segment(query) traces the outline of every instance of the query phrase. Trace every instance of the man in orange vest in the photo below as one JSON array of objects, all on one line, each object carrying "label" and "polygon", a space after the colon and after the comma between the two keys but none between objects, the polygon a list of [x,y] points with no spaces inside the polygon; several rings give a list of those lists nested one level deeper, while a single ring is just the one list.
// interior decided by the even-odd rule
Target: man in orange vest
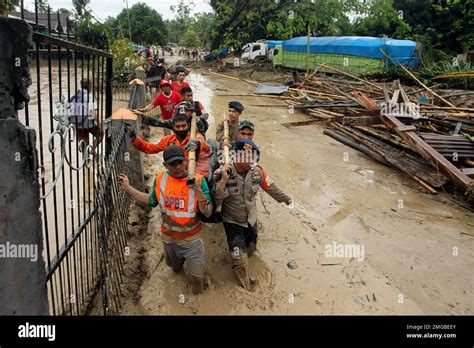
[{"label": "man in orange vest", "polygon": [[127,177],[123,174],[119,175],[118,182],[127,193],[139,203],[153,207],[159,206],[161,210],[161,234],[166,264],[172,268],[176,274],[183,269],[183,264],[186,263],[186,267],[192,278],[192,292],[199,295],[204,289],[204,245],[201,235],[201,221],[200,214],[208,217],[212,215],[213,206],[208,186],[202,175],[196,174],[195,186],[191,188],[186,185],[187,173],[187,161],[183,149],[175,145],[169,145],[164,152],[163,156],[164,160],[163,164],[166,169],[158,174],[149,195],[138,190],[131,186]]}]

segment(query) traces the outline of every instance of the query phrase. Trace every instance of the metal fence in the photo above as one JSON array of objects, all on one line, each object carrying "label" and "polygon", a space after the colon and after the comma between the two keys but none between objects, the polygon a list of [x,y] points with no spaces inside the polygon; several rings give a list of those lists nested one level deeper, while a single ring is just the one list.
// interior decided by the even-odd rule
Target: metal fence
[{"label": "metal fence", "polygon": [[[50,24],[60,13],[52,13],[48,7],[46,23],[43,15],[39,16],[37,1],[33,15],[25,10],[21,1],[21,17],[33,27],[33,43],[30,70],[33,83],[29,90],[31,98],[23,111],[19,112],[19,119],[24,125],[34,128],[37,134],[37,148],[39,153],[44,246],[47,274],[46,280],[51,314],[56,315],[66,314],[77,315],[97,312],[97,307],[104,315],[117,313],[120,307],[120,285],[125,256],[125,246],[128,233],[128,210],[130,202],[126,194],[120,190],[116,181],[117,174],[129,172],[126,156],[124,127],[111,127],[112,101],[112,55],[108,52],[80,45],[71,40],[69,18],[65,32]],[[90,81],[91,88],[88,92],[88,98],[97,119],[87,118],[95,126],[85,129],[71,121],[70,105],[71,97],[81,92],[81,81]]]}]

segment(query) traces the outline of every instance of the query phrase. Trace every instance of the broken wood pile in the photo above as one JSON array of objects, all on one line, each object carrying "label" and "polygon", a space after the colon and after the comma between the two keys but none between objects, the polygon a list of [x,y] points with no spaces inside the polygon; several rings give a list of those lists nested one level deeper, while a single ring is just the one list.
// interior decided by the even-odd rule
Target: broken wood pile
[{"label": "broken wood pile", "polygon": [[[456,189],[470,204],[474,204],[474,108],[458,107],[442,97],[441,92],[429,88],[413,76],[422,88],[402,86],[398,80],[390,83],[378,83],[360,78],[341,71],[335,71],[346,76],[343,78],[316,74],[317,70],[311,76],[302,78],[280,99],[287,103],[289,108],[304,111],[315,119],[326,122],[330,128],[325,130],[325,134],[344,144],[353,148],[386,165],[393,166],[414,180],[426,190],[434,194],[441,190]],[[305,121],[287,123],[287,127],[309,124],[312,122]]]}]

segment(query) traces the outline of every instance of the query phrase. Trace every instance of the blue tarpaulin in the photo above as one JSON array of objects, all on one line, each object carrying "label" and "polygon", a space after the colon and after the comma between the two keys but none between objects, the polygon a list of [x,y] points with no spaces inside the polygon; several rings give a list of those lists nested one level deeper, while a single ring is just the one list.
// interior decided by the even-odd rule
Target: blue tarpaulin
[{"label": "blue tarpaulin", "polygon": [[[419,64],[419,58],[415,50],[416,46],[416,42],[409,40],[400,40],[388,38],[365,37],[351,36],[345,36],[341,37],[310,37],[310,53],[350,55],[359,56],[370,58],[382,59],[385,57],[381,51],[381,48],[392,60],[411,67],[417,67]],[[307,52],[307,46],[308,38],[303,36],[284,41],[282,45],[285,52]]]},{"label": "blue tarpaulin", "polygon": [[266,42],[268,46],[269,49],[273,48],[277,45],[280,45],[284,42],[281,40],[266,40]]},{"label": "blue tarpaulin", "polygon": [[230,49],[226,47],[223,48],[222,47],[218,55],[220,59],[221,58],[224,58],[226,56],[230,53]]}]

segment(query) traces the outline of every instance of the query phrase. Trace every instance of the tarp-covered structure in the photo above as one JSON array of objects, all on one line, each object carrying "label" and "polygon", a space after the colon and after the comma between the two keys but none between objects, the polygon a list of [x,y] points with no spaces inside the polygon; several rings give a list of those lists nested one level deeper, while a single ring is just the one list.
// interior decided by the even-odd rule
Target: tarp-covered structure
[{"label": "tarp-covered structure", "polygon": [[[410,40],[402,40],[387,38],[352,36],[340,36],[338,37],[329,36],[325,37],[310,37],[310,53],[323,54],[333,54],[349,56],[355,56],[378,59],[386,59],[382,51],[389,56],[391,61],[397,62],[411,68],[416,68],[421,63],[416,49],[417,43]],[[307,53],[308,36],[301,36],[282,42],[283,52],[296,52]]]}]

